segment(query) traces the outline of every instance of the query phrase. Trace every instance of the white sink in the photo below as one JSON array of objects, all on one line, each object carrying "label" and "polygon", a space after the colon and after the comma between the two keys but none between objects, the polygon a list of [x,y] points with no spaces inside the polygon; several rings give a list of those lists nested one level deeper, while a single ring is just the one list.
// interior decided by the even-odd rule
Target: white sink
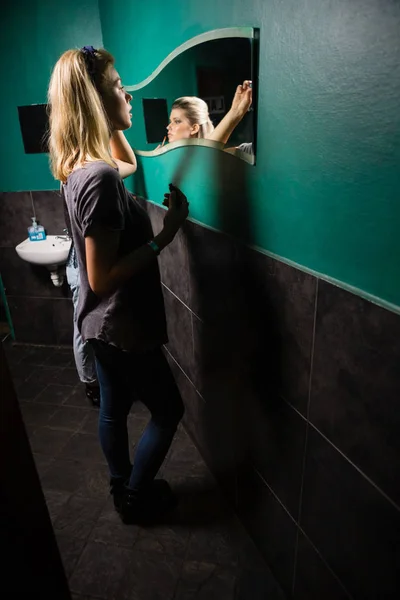
[{"label": "white sink", "polygon": [[28,238],[16,247],[17,254],[24,260],[33,264],[45,266],[58,266],[66,263],[71,244],[71,240],[67,240],[66,236],[59,236],[49,235],[45,240],[32,242]]},{"label": "white sink", "polygon": [[44,241],[30,241],[29,238],[20,243],[15,250],[22,259],[33,264],[47,267],[51,273],[51,278],[54,284],[58,287],[62,285],[64,276],[60,276],[58,272],[58,267],[66,263],[71,245],[71,240],[64,236],[60,236],[48,235]]}]

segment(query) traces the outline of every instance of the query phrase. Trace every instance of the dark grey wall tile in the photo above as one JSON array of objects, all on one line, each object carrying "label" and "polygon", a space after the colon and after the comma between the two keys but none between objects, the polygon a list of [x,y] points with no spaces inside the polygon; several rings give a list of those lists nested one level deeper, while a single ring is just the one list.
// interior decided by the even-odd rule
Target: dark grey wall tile
[{"label": "dark grey wall tile", "polygon": [[[190,299],[190,290],[187,251],[184,230],[180,229],[174,239],[161,253],[159,259],[161,278],[164,284],[188,306]],[[163,220],[165,216],[165,210],[158,206],[151,203],[147,203],[147,211],[151,219],[155,235],[161,231],[163,227]]]},{"label": "dark grey wall tile", "polygon": [[[254,362],[246,354],[246,348],[235,343],[234,335],[230,337],[215,326],[205,324],[193,314],[194,364],[194,383],[214,413],[209,416],[211,423],[218,416],[217,426],[225,430],[228,423],[237,462],[249,461],[256,465],[259,470],[294,517],[297,517],[300,490],[306,423],[283,399],[278,396],[268,377],[268,369],[258,368],[258,374],[254,372]],[[207,427],[209,431],[213,429],[208,422]],[[215,449],[217,454],[221,454],[222,450]],[[231,328],[235,332],[235,323]]]},{"label": "dark grey wall tile", "polygon": [[190,277],[190,308],[205,322],[215,326],[221,331],[227,346],[235,347],[237,357],[248,372],[252,385],[264,390],[266,385],[277,390],[305,415],[307,410],[317,281],[314,277],[243,246],[224,235],[201,227],[192,223],[187,223],[186,236]]},{"label": "dark grey wall tile", "polygon": [[237,314],[237,302],[240,298],[240,282],[237,275],[236,265],[237,251],[236,244],[229,238],[222,234],[188,221],[185,233],[188,255],[188,266],[190,274],[190,308],[199,316],[206,321],[212,323],[217,323]]},{"label": "dark grey wall tile", "polygon": [[351,597],[338,580],[306,537],[300,531],[299,533],[294,590],[293,600],[351,600]]},{"label": "dark grey wall tile", "polygon": [[168,349],[184,370],[188,374],[190,378],[193,371],[193,351],[192,324],[191,313],[186,306],[167,289],[163,286],[164,297],[169,341],[168,345]]},{"label": "dark grey wall tile", "polygon": [[302,513],[300,525],[307,535],[345,587],[355,599],[363,600],[367,598],[394,598],[400,596],[400,512],[328,442],[311,427],[309,433],[305,474]]},{"label": "dark grey wall tile", "polygon": [[225,397],[219,398],[217,402],[205,402],[173,359],[167,354],[168,360],[181,393],[185,406],[185,413],[183,422],[187,430],[199,449],[208,466],[233,504],[236,504],[236,462],[234,450],[233,427],[233,413]]},{"label": "dark grey wall tile", "polygon": [[57,334],[54,327],[53,314],[53,300],[44,298],[32,298],[18,297],[10,296],[8,300],[16,335],[16,341],[19,342],[42,344],[57,344]]},{"label": "dark grey wall tile", "polygon": [[237,505],[237,466],[235,450],[234,410],[230,403],[230,398],[226,395],[222,395],[217,398],[215,402],[211,399],[203,404],[199,403],[200,415],[199,423],[197,426],[197,431],[200,427],[199,438],[200,448],[203,456],[222,489],[233,505]]},{"label": "dark grey wall tile", "polygon": [[33,191],[32,194],[36,217],[39,223],[44,226],[48,235],[53,235],[62,234],[63,230],[66,226],[64,218],[63,203],[59,191]]},{"label": "dark grey wall tile", "polygon": [[68,299],[60,299],[53,302],[53,310],[54,328],[56,332],[57,340],[57,344],[62,345],[67,345],[71,346],[73,343],[73,331],[74,327],[73,320],[73,306],[72,299],[66,298]]},{"label": "dark grey wall tile", "polygon": [[62,287],[57,287],[53,285],[50,275],[50,271],[44,266],[33,265],[21,259],[18,255],[14,248],[0,248],[0,270],[7,295],[15,296],[59,298],[68,296],[69,290],[67,283],[65,281]]},{"label": "dark grey wall tile", "polygon": [[274,575],[281,585],[285,593],[290,596],[292,588],[297,529],[296,525],[255,471],[249,466],[246,470],[243,466],[238,478],[238,513],[243,522],[266,561]]},{"label": "dark grey wall tile", "polygon": [[[208,324],[200,320],[194,313],[192,317],[194,362],[192,373],[192,379],[196,387],[205,399],[213,397],[222,392],[230,392],[235,398],[239,389],[239,378],[245,385],[249,385],[246,377],[247,373],[241,368],[243,364],[242,349],[235,342],[232,335],[216,326]],[[234,329],[234,323],[231,328]]]},{"label": "dark grey wall tile", "polygon": [[295,410],[279,397],[266,396],[262,398],[249,397],[239,406],[240,413],[237,422],[238,432],[242,427],[242,439],[245,440],[247,458],[256,468],[295,520],[299,519],[298,515],[304,456],[307,423]]},{"label": "dark grey wall tile", "polygon": [[254,250],[240,248],[239,267],[242,273],[241,277],[246,294],[247,327],[251,327],[259,335],[254,346],[252,363],[256,362],[259,355],[259,369],[269,376],[271,382],[284,397],[306,416],[307,411],[314,326],[317,280],[312,276]]},{"label": "dark grey wall tile", "polygon": [[34,210],[30,193],[29,191],[26,192],[0,192],[0,247],[8,247],[13,248],[28,237],[27,229],[31,224],[31,219],[34,215]]},{"label": "dark grey wall tile", "polygon": [[399,408],[400,388],[400,316],[390,312],[328,283],[320,282],[318,304],[310,413],[310,420],[339,448],[400,506],[400,412]]},{"label": "dark grey wall tile", "polygon": [[198,393],[193,385],[176,361],[167,350],[165,354],[172,371],[185,405],[185,412],[184,419],[185,425],[189,428],[191,433],[197,430],[197,426],[199,422],[199,411],[198,406],[199,404],[203,405],[204,401]]}]

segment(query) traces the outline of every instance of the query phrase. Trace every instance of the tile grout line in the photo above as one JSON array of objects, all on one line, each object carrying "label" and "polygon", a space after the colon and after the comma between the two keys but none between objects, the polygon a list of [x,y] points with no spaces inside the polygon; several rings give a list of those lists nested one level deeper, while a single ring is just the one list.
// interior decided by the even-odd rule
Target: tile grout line
[{"label": "tile grout line", "polygon": [[367,480],[369,484],[373,486],[394,508],[400,511],[400,506],[383,490],[358,466],[337,446],[319,429],[311,421],[307,421],[306,417],[294,406],[283,396],[281,397],[287,405],[291,407],[302,420],[307,422],[309,427],[310,427],[324,439],[334,450],[340,454],[342,458],[356,470],[363,478]]},{"label": "tile grout line", "polygon": [[349,600],[353,600],[353,597],[349,593],[333,570],[331,568],[322,555],[318,549],[300,525],[294,518],[280,499],[264,478],[259,472],[253,464],[252,466],[253,470],[262,482],[267,488],[271,494],[281,507],[296,527],[299,533],[301,533],[314,550],[318,555],[326,567],[329,571],[334,577],[348,596]]},{"label": "tile grout line", "polygon": [[167,347],[168,346],[164,345],[164,348],[171,358],[181,371],[192,386],[198,395],[199,395],[203,402],[206,402],[205,398],[202,395],[195,385],[191,380],[179,363]]},{"label": "tile grout line", "polygon": [[200,321],[203,323],[205,322],[203,319],[180,298],[163,282],[162,283],[163,287],[169,291],[186,309]]},{"label": "tile grout line", "polygon": [[32,191],[30,190],[29,192],[30,196],[32,209],[33,215],[35,218],[35,219],[37,218],[36,215],[35,207],[33,197]]},{"label": "tile grout line", "polygon": [[[315,341],[316,328],[318,304],[318,296],[319,290],[318,279],[316,279],[315,292],[314,315],[313,321],[312,340],[310,359],[310,368],[308,384],[308,395],[306,419],[306,428],[303,453],[301,481],[299,495],[298,509],[297,514],[297,522],[300,527],[303,499],[305,475],[309,428],[309,416],[311,400],[311,395],[313,372],[314,363]],[[300,533],[298,527],[296,531],[295,552],[292,579],[292,595],[294,596],[295,592],[297,565],[298,555],[299,537]]]}]

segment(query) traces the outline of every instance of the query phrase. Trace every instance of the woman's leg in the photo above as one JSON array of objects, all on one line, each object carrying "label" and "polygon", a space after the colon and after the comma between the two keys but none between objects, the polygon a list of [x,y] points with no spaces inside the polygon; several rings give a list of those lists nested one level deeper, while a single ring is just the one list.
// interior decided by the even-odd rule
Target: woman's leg
[{"label": "woman's leg", "polygon": [[129,479],[132,467],[130,460],[127,424],[127,419],[132,403],[133,397],[129,387],[127,377],[130,373],[128,355],[112,346],[93,340],[91,344],[94,350],[101,396],[99,420],[99,437],[101,446],[108,465],[112,481],[124,483]]},{"label": "woman's leg", "polygon": [[135,388],[141,400],[151,412],[151,419],[144,432],[137,446],[130,478],[128,486],[132,491],[137,492],[151,484],[160,468],[170,447],[178,425],[184,413],[184,406],[178,389],[167,361],[161,349],[158,349],[136,359],[135,378]]},{"label": "woman's leg", "polygon": [[[111,477],[111,490],[117,510],[121,511],[124,522],[134,522],[138,519],[152,517],[173,507],[175,500],[166,482],[154,479],[170,447],[173,437],[184,411],[183,403],[168,364],[161,349],[142,355],[125,353],[112,346],[92,339],[91,343],[94,349],[101,392],[99,431],[101,445],[109,466]],[[138,444],[133,468],[130,464],[127,419],[135,393],[151,412],[151,419]],[[129,479],[126,489],[123,485]]]}]

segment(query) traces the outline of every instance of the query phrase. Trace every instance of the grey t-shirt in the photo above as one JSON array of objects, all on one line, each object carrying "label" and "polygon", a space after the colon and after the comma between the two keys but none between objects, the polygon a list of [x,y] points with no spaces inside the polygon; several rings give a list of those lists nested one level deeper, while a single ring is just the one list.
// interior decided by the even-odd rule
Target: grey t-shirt
[{"label": "grey t-shirt", "polygon": [[73,241],[77,255],[80,274],[80,287],[77,314],[77,326],[84,340],[98,339],[126,351],[145,352],[167,342],[165,312],[157,260],[104,299],[95,295],[89,285],[86,266],[85,237],[89,235],[92,227],[98,225],[120,233],[118,257],[123,257],[152,239],[153,233],[149,217],[134,196],[127,191],[117,170],[102,161],[90,163],[70,174],[64,188],[71,224]]}]

